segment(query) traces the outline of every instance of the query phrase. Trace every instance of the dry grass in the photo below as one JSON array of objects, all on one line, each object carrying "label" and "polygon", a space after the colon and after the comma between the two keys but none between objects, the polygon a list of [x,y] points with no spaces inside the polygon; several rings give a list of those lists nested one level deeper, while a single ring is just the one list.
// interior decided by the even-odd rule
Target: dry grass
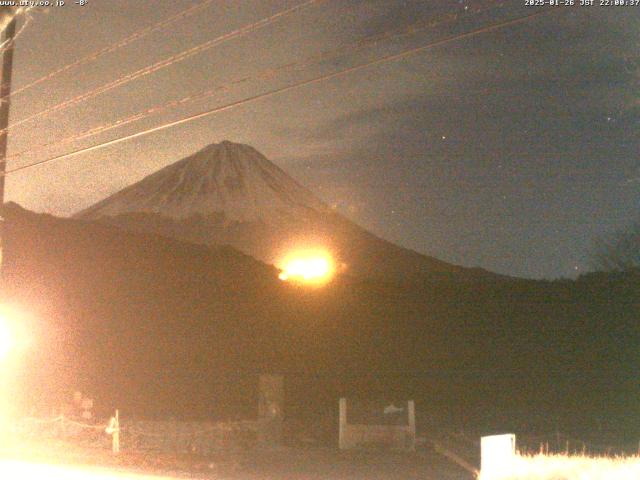
[{"label": "dry grass", "polygon": [[580,455],[539,455],[518,455],[500,472],[484,472],[479,476],[479,480],[636,480],[640,479],[640,456],[624,457],[592,457]]}]

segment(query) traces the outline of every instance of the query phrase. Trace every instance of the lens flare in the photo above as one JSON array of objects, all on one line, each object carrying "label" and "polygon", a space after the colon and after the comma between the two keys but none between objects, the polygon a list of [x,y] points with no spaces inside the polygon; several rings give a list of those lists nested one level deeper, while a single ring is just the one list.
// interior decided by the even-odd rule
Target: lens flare
[{"label": "lens flare", "polygon": [[290,281],[314,284],[324,284],[331,280],[335,272],[335,268],[333,260],[330,254],[326,251],[314,250],[303,250],[294,252],[288,255],[281,263],[282,272],[280,273],[279,278],[284,281]]},{"label": "lens flare", "polygon": [[5,319],[0,315],[0,360],[4,359],[9,353],[13,345],[12,334],[8,325]]},{"label": "lens flare", "polygon": [[14,309],[0,303],[0,361],[6,360],[14,354],[24,350],[28,342],[25,325],[26,319],[25,315]]},{"label": "lens flare", "polygon": [[16,460],[0,459],[0,477],[8,479],[37,480],[151,480],[178,480],[177,478],[171,477],[141,474],[119,470],[112,470],[88,467],[76,466],[49,465]]}]

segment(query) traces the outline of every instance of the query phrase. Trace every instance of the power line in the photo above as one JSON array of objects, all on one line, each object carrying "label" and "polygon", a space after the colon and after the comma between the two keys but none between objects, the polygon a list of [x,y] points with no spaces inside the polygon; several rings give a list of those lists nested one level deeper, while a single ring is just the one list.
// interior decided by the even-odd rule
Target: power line
[{"label": "power line", "polygon": [[[18,158],[48,148],[74,142],[112,130],[149,117],[165,110],[183,105],[187,103],[208,98],[222,91],[226,91],[235,86],[253,80],[270,78],[282,71],[291,70],[300,70],[327,60],[336,58],[347,53],[352,53],[384,41],[416,34],[424,30],[452,22],[458,18],[458,14],[447,14],[444,19],[434,20],[427,22],[423,19],[417,21],[403,28],[389,30],[385,32],[371,35],[350,44],[344,45],[307,57],[303,60],[265,69],[257,74],[245,77],[202,91],[177,99],[155,105],[135,114],[93,127],[62,139],[56,140],[17,152],[7,156],[7,159]],[[500,2],[487,7],[479,8],[463,12],[466,14],[472,14],[476,15],[488,10],[503,6],[505,2]]]},{"label": "power line", "polygon": [[221,106],[201,112],[138,132],[116,138],[111,140],[39,161],[7,170],[6,175],[44,164],[100,149],[183,124],[259,100],[273,96],[306,86],[346,75],[366,68],[401,59],[417,53],[421,52],[456,41],[521,23],[547,14],[558,9],[554,8],[539,12],[453,36],[394,54],[387,55],[381,58],[307,80],[262,93]]},{"label": "power line", "polygon": [[[157,30],[165,27],[188,16],[193,14],[211,4],[215,0],[206,0],[198,4],[190,7],[153,25],[143,28],[124,38],[112,44],[94,52],[80,59],[66,65],[13,91],[10,96],[14,96],[41,83],[49,80],[54,77],[75,67],[83,65],[93,61],[106,54],[111,53],[132,43]],[[8,97],[1,97],[1,101]]]},{"label": "power line", "polygon": [[125,84],[142,77],[150,74],[179,62],[229,40],[243,35],[273,23],[283,17],[309,5],[324,0],[308,0],[302,3],[250,24],[215,38],[148,66],[120,77],[115,80],[34,114],[26,117],[10,125],[6,129],[0,130],[0,134],[14,127],[47,114],[62,110],[70,106],[77,104]]}]

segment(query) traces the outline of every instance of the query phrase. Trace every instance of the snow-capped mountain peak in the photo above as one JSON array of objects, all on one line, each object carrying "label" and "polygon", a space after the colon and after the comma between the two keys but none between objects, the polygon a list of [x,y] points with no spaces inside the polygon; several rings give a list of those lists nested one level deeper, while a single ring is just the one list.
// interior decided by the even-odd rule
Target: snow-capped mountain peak
[{"label": "snow-capped mountain peak", "polygon": [[79,218],[92,219],[116,216],[129,213],[152,213],[180,220],[199,215],[223,214],[226,220],[240,222],[258,222],[273,224],[307,217],[327,210],[326,205],[307,189],[302,186],[251,146],[224,141],[217,144],[212,144],[190,156],[166,167],[77,214]]}]

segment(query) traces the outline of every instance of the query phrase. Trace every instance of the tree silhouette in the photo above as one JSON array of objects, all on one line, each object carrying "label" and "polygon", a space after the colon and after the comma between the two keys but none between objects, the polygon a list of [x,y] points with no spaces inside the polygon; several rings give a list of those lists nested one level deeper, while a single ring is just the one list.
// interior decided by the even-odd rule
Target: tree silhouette
[{"label": "tree silhouette", "polygon": [[640,221],[633,224],[627,229],[616,233],[608,238],[599,239],[596,241],[594,257],[594,265],[598,270],[613,271],[627,271],[635,269],[640,269]]}]

